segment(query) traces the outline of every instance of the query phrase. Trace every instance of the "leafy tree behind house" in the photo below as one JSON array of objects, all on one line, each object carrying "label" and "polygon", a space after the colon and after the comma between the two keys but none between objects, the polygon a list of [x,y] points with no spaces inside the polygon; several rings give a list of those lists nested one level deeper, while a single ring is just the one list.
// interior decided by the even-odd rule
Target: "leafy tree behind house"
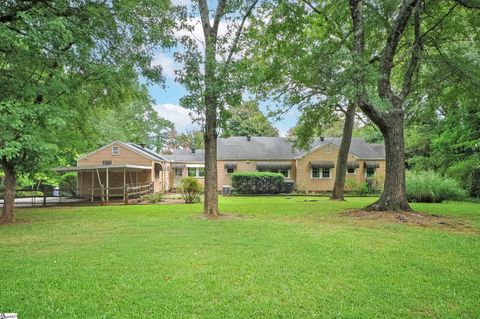
[{"label": "leafy tree behind house", "polygon": [[268,119],[259,109],[258,103],[254,101],[243,102],[241,106],[228,110],[229,115],[226,121],[225,128],[223,132],[223,137],[236,136],[269,136],[274,137],[279,136],[278,129],[273,126]]}]

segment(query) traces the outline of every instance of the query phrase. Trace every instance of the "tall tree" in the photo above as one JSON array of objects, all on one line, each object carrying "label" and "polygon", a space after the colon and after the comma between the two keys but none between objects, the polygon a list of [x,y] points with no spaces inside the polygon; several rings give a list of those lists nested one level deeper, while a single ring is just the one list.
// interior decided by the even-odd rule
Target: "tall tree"
[{"label": "tall tree", "polygon": [[273,126],[268,119],[260,110],[257,102],[253,101],[243,102],[240,107],[235,107],[228,111],[228,115],[223,133],[223,137],[236,136],[269,136],[274,137],[279,135],[278,129]]},{"label": "tall tree", "polygon": [[[209,217],[219,216],[217,185],[217,144],[218,130],[225,118],[225,109],[227,105],[233,106],[238,105],[241,99],[241,89],[233,77],[231,70],[234,63],[235,53],[239,51],[237,46],[245,24],[249,16],[259,0],[255,0],[245,3],[236,1],[218,0],[216,8],[211,13],[208,0],[198,0],[197,3],[203,35],[203,52],[199,52],[197,42],[194,36],[182,36],[182,41],[185,46],[185,52],[176,54],[178,60],[184,63],[184,69],[179,74],[179,81],[186,86],[190,94],[181,100],[182,106],[196,110],[203,122],[205,149],[205,177],[204,214]],[[220,27],[222,23],[227,24],[226,31],[223,35]],[[181,25],[186,28],[188,21]],[[203,71],[199,68],[203,64]]]},{"label": "tall tree", "polygon": [[138,81],[138,72],[152,81],[162,81],[161,70],[151,67],[150,61],[153,50],[160,45],[171,45],[168,29],[172,24],[167,11],[169,2],[132,1],[104,2],[53,0],[29,1],[8,1],[0,7],[0,106],[2,110],[1,131],[9,133],[0,135],[0,164],[6,175],[5,199],[0,222],[11,222],[14,218],[14,201],[17,174],[33,172],[57,159],[54,152],[61,145],[62,129],[72,125],[71,121],[80,113],[88,114],[87,108],[102,108],[105,104],[123,96],[122,91]]},{"label": "tall tree", "polygon": [[265,4],[249,29],[249,35],[255,39],[251,55],[247,57],[252,61],[252,90],[265,98],[280,102],[279,115],[294,107],[299,108],[302,113],[296,129],[297,138],[295,142],[298,147],[308,148],[314,137],[326,134],[327,128],[331,123],[338,122],[339,113],[343,115],[344,123],[341,146],[337,160],[335,183],[332,199],[343,199],[343,194],[348,155],[354,123],[356,107],[352,93],[351,75],[352,49],[347,40],[351,32],[344,25],[348,18],[348,9],[339,1],[322,1],[321,5],[306,1],[294,2],[286,0]]}]

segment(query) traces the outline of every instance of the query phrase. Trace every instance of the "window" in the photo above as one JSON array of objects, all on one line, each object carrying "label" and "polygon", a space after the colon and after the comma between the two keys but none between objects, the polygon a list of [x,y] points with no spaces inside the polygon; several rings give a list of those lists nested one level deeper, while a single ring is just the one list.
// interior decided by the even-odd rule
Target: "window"
[{"label": "window", "polygon": [[233,168],[226,168],[226,174],[231,174],[235,172],[235,169]]},{"label": "window", "polygon": [[320,168],[316,167],[315,167],[311,169],[311,178],[320,178]]},{"label": "window", "polygon": [[375,175],[375,168],[368,168],[367,166],[366,171],[366,176],[367,178],[372,177]]},{"label": "window", "polygon": [[312,168],[311,169],[311,178],[314,179],[326,179],[331,178],[331,169],[329,168],[324,168],[314,167]]},{"label": "window", "polygon": [[112,155],[119,155],[119,147],[117,146],[112,146]]},{"label": "window", "polygon": [[181,177],[183,175],[183,171],[182,168],[175,168],[175,176],[177,177]]},{"label": "window", "polygon": [[196,177],[196,173],[197,169],[195,168],[189,167],[188,170],[188,176],[191,177]]},{"label": "window", "polygon": [[331,153],[331,146],[332,145],[328,144],[326,146],[326,153]]},{"label": "window", "polygon": [[205,169],[202,167],[197,168],[193,167],[189,167],[188,170],[188,176],[193,177],[199,178],[203,178],[205,175]]},{"label": "window", "polygon": [[330,168],[322,168],[322,178],[330,178]]},{"label": "window", "polygon": [[112,161],[110,160],[104,160],[102,163],[102,165],[112,165]]},{"label": "window", "polygon": [[355,168],[347,168],[347,173],[350,174],[355,174]]}]

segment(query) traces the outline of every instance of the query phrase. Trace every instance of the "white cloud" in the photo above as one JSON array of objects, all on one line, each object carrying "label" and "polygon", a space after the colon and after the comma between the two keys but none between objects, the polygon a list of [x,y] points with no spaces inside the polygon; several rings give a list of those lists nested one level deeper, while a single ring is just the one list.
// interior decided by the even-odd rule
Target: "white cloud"
[{"label": "white cloud", "polygon": [[197,130],[201,127],[196,123],[192,123],[192,120],[189,114],[190,111],[176,104],[166,103],[167,104],[154,105],[154,108],[162,118],[169,120],[174,123],[176,131],[180,133],[186,130],[191,130],[195,129]]},{"label": "white cloud", "polygon": [[172,4],[175,5],[186,5],[191,6],[192,2],[191,0],[172,0]]},{"label": "white cloud", "polygon": [[173,79],[175,79],[175,71],[176,69],[180,69],[180,65],[174,61],[174,59],[165,55],[166,54],[160,54],[155,56],[152,60],[151,64],[152,66],[156,66],[160,65],[162,67],[163,73],[166,77]]}]

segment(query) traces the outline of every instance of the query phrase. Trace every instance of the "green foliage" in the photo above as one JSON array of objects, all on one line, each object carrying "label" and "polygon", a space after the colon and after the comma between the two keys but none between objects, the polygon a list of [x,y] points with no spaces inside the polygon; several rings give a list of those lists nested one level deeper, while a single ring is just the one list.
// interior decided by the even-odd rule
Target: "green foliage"
[{"label": "green foliage", "polygon": [[463,188],[466,189],[471,197],[480,197],[480,159],[476,157],[472,157],[465,161],[459,162],[454,165],[449,167],[446,174],[451,177],[458,181]]},{"label": "green foliage", "polygon": [[248,172],[242,173],[238,172],[231,175],[232,182],[232,187],[235,192],[241,194],[277,194],[283,192],[285,188],[284,176],[280,173],[262,172]]},{"label": "green foliage", "polygon": [[226,121],[226,126],[223,132],[223,137],[236,136],[272,136],[274,137],[279,135],[278,128],[277,130],[267,118],[259,109],[258,103],[254,101],[249,101],[244,103],[239,107],[235,107],[228,110],[228,117]]},{"label": "green foliage", "polygon": [[148,194],[141,196],[141,200],[145,201],[152,204],[155,204],[163,201],[164,194],[160,192],[155,193],[149,194]]},{"label": "green foliage", "polygon": [[350,193],[354,195],[363,196],[369,194],[369,189],[367,183],[363,182],[364,181],[359,181],[355,178],[346,178],[345,183],[345,192]]},{"label": "green foliage", "polygon": [[433,171],[407,171],[406,182],[407,200],[415,202],[423,202],[432,203],[441,202],[445,200],[462,200],[466,198],[466,193],[454,179],[439,175]]},{"label": "green foliage", "polygon": [[65,125],[62,116],[66,109],[60,109],[49,104],[43,104],[34,106],[29,104],[11,100],[2,100],[0,104],[0,133],[0,166],[13,166],[17,172],[32,173],[39,171],[45,168],[55,160],[55,154],[58,149],[56,142],[56,132]]},{"label": "green foliage", "polygon": [[59,183],[59,187],[63,195],[64,194],[76,195],[77,191],[76,192],[77,186],[77,174],[75,173],[69,173],[62,175],[60,180]]},{"label": "green foliage", "polygon": [[[166,1],[138,1],[124,0],[112,3],[82,2],[71,2],[63,0],[29,1],[26,5],[19,5],[14,1],[7,1],[0,11],[1,22],[0,27],[0,105],[2,117],[1,121],[0,152],[4,158],[2,166],[15,166],[16,173],[32,173],[50,167],[54,162],[61,165],[70,164],[78,154],[95,147],[103,142],[97,133],[98,125],[108,123],[111,118],[117,118],[119,127],[126,128],[127,123],[146,123],[145,103],[150,104],[145,87],[139,84],[139,73],[150,82],[161,83],[163,79],[160,68],[151,64],[153,53],[161,46],[173,45],[169,32],[173,22],[168,11],[170,4]],[[144,110],[134,110],[122,118],[125,108],[134,108],[140,99]],[[159,129],[158,125],[147,130],[142,139],[151,132]],[[109,108],[114,116],[104,115]],[[156,23],[145,24],[148,20]],[[13,134],[2,134],[9,131]]]},{"label": "green foliage", "polygon": [[182,198],[184,199],[186,203],[198,203],[201,199],[203,191],[203,187],[202,185],[196,178],[192,177],[186,177],[181,179],[181,185],[178,191],[182,194]]},{"label": "green foliage", "polygon": [[198,130],[199,131],[193,130],[187,130],[187,131],[183,133],[178,135],[176,138],[177,143],[178,143],[177,147],[182,147],[186,146],[192,148],[198,149],[202,149],[206,146],[204,146],[204,141],[203,132]]}]

